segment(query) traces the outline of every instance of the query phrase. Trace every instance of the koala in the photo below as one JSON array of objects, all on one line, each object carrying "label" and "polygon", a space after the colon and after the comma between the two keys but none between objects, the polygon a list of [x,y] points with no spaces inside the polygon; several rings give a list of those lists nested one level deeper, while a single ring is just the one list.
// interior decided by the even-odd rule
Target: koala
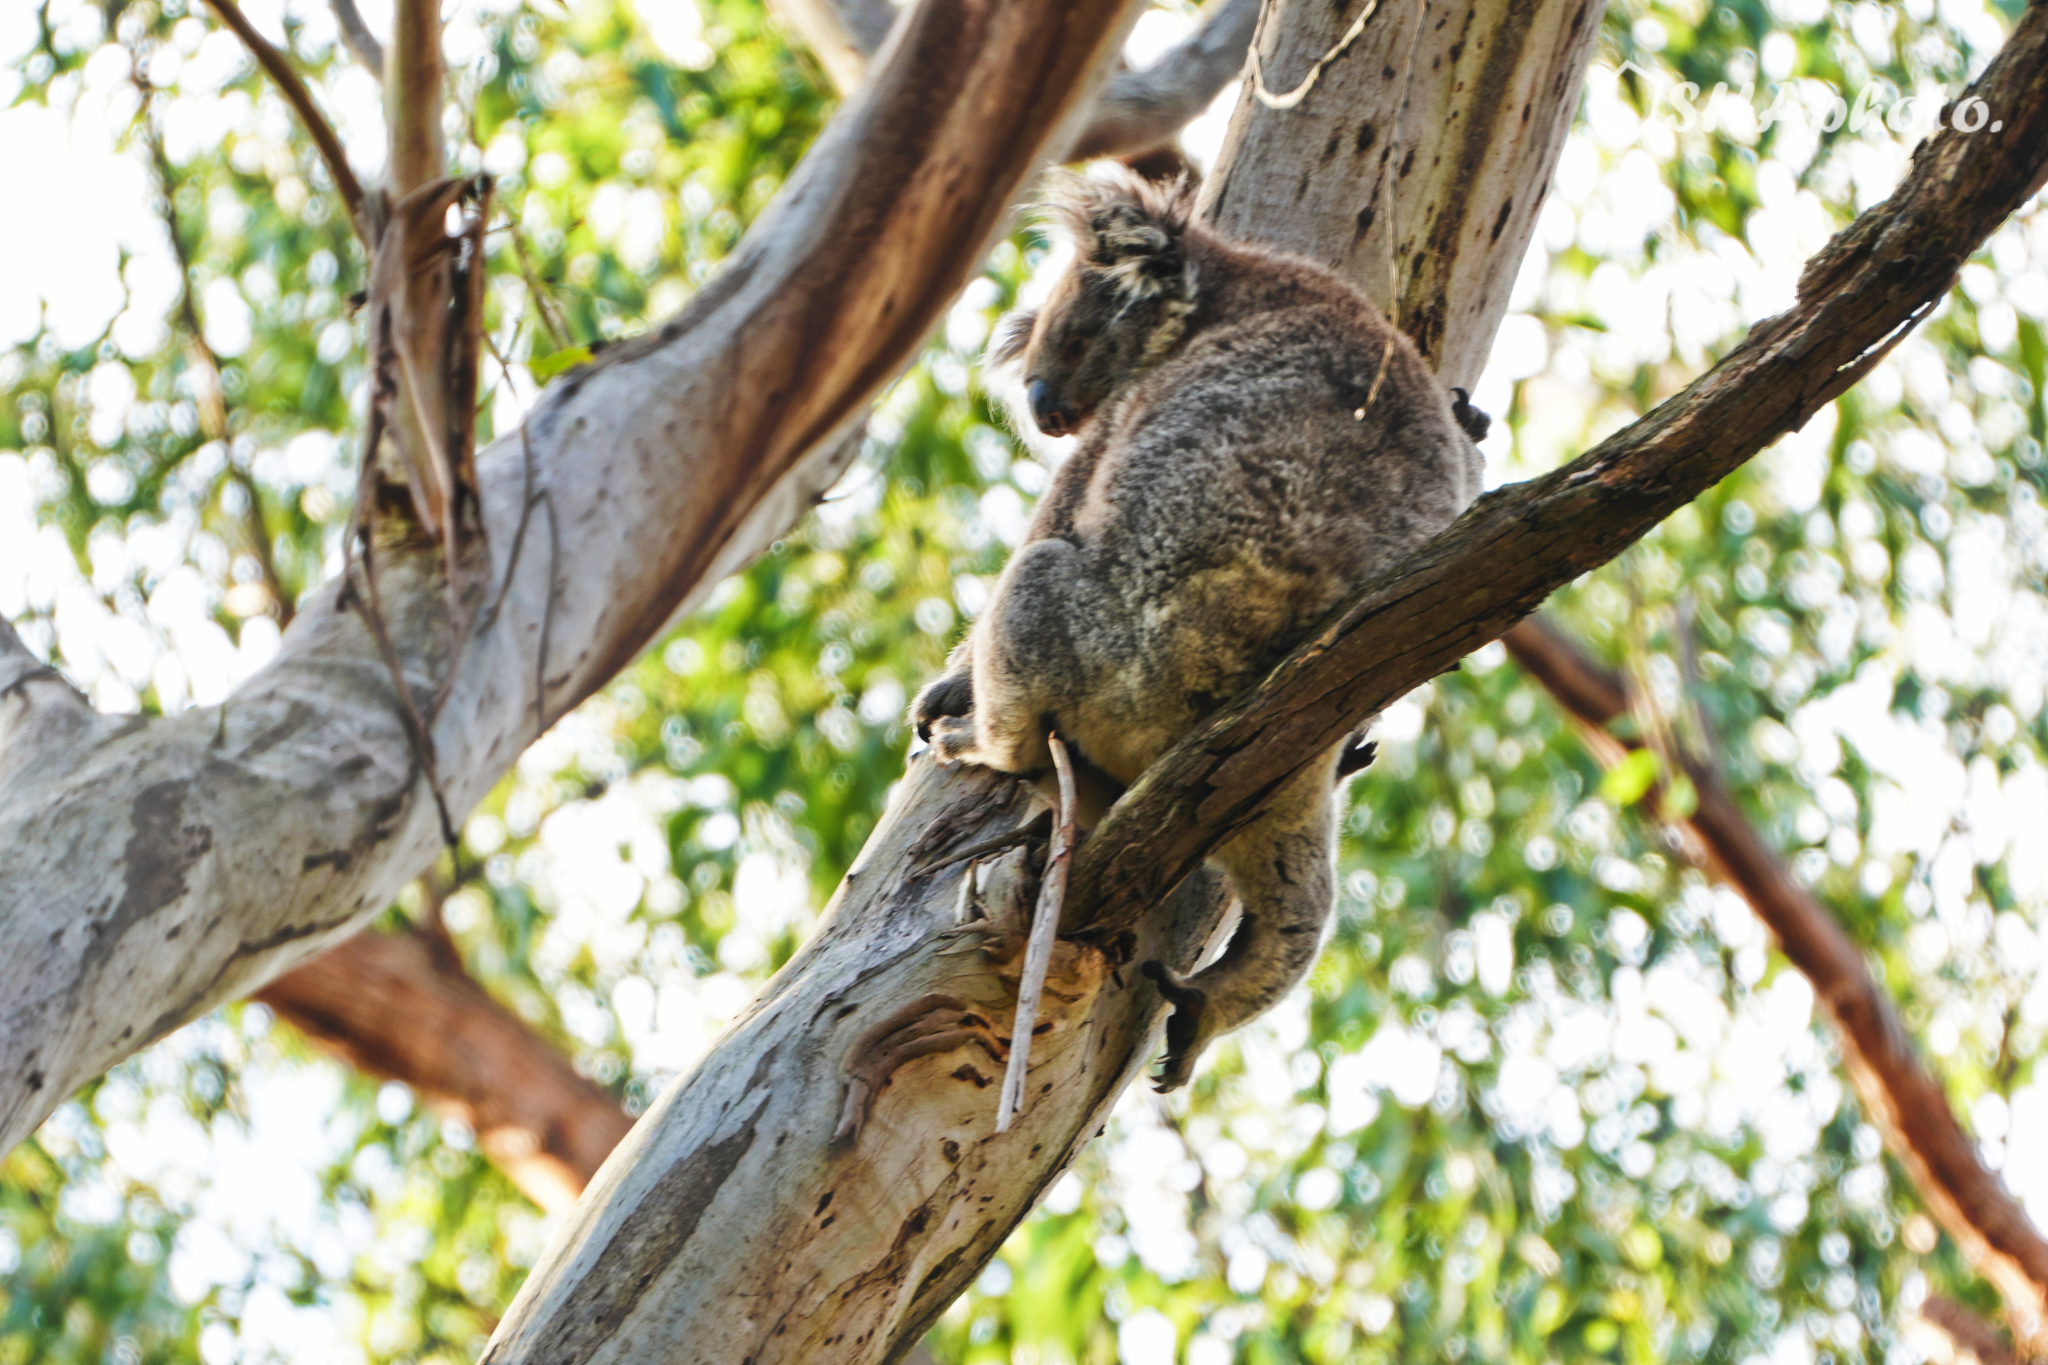
[{"label": "koala", "polygon": [[[939,758],[1037,777],[1049,767],[1048,730],[1065,740],[1085,769],[1121,788],[1219,707],[1264,677],[1349,591],[1449,525],[1481,490],[1482,463],[1473,441],[1485,418],[1442,387],[1412,346],[1355,287],[1317,263],[1225,238],[1193,219],[1191,188],[1158,186],[1127,173],[1099,180],[1064,174],[1050,186],[1050,222],[1075,255],[1042,307],[1003,320],[986,359],[992,383],[1008,383],[1019,429],[1077,438],[973,629],[913,705],[913,722]],[[1213,855],[1242,906],[1237,928],[1218,961],[1189,975],[1155,961],[1142,966],[1173,1006],[1158,1089],[1181,1087],[1209,1042],[1264,1012],[1306,974],[1316,957],[1334,898],[1337,776],[1353,766],[1349,740],[1324,754]]]}]

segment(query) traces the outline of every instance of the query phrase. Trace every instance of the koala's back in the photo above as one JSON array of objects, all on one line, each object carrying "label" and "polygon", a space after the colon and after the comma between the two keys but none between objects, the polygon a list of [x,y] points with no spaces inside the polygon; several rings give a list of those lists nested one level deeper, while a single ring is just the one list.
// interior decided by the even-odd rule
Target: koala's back
[{"label": "koala's back", "polygon": [[1079,658],[1088,664],[1084,698],[1058,721],[1099,767],[1127,783],[1206,715],[1257,680],[1352,588],[1449,524],[1477,492],[1477,458],[1420,358],[1350,287],[1330,275],[1336,296],[1195,328],[1178,354],[1146,374],[1104,412],[1056,479],[1033,534],[1075,542],[1088,605],[1071,625]]}]

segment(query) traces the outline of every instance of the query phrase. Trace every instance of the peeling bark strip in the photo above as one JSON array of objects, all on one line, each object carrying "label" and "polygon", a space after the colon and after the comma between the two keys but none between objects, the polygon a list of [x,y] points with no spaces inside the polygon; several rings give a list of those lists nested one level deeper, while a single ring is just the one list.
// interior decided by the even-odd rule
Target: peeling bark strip
[{"label": "peeling bark strip", "polygon": [[569,1058],[488,994],[462,967],[452,942],[424,931],[359,934],[272,982],[255,996],[299,1030],[367,1075],[403,1080],[433,1107],[461,1118],[475,1132],[479,1149],[534,1202],[550,1212],[568,1207],[631,1126],[632,1119],[605,1091],[576,1072]]},{"label": "peeling bark strip", "polygon": [[1562,584],[1603,563],[1856,382],[1946,292],[1963,262],[2048,177],[2048,5],[2034,5],[1973,90],[2005,125],[1996,138],[1943,131],[1919,148],[1906,180],[1885,203],[1865,213],[1806,265],[1794,309],[1757,325],[1731,355],[1673,399],[1557,472],[1483,496],[1456,525],[1359,593],[1270,677],[1148,770],[1081,849],[1073,871],[1066,923],[1097,937],[1127,930],[1219,841],[1254,817],[1267,796],[1364,718],[1502,634]]},{"label": "peeling bark strip", "polygon": [[[2048,1243],[1982,1160],[1954,1116],[1945,1090],[1922,1062],[1888,994],[1873,976],[1860,950],[1829,911],[1800,884],[1741,811],[1714,766],[1689,753],[1675,756],[1697,792],[1696,810],[1685,822],[1722,878],[1737,890],[1771,930],[1782,952],[1807,977],[1836,1026],[1852,1082],[1893,1152],[1913,1173],[1918,1190],[1974,1268],[2000,1290],[2014,1336],[2034,1353],[2048,1352]],[[1531,619],[1504,637],[1515,660],[1585,727],[1597,757],[1610,766],[1643,741],[1615,736],[1606,728],[1635,705],[1622,679],[1589,657],[1548,624]]]},{"label": "peeling bark strip", "polygon": [[[853,450],[824,445],[921,343],[1050,145],[1065,138],[1069,111],[1116,50],[1131,16],[1117,0],[963,0],[920,6],[903,24],[871,82],[837,116],[722,272],[677,320],[555,383],[526,426],[478,459],[490,584],[503,586],[503,606],[449,658],[446,590],[435,551],[379,546],[381,612],[409,687],[420,698],[444,697],[432,734],[443,793],[457,815],[487,792],[537,734],[536,715],[558,715],[607,681],[698,593],[757,554],[809,507]],[[326,593],[299,612],[275,661],[221,706],[154,721],[97,717],[56,680],[8,676],[0,710],[0,1152],[24,1137],[72,1090],[165,1030],[268,980],[362,925],[431,860],[441,839],[390,679],[361,620]],[[166,847],[131,846],[138,799],[167,783],[186,784]],[[544,706],[532,695],[541,641],[547,641]],[[151,903],[131,924],[112,919],[117,905]],[[0,669],[25,652],[0,640]]]}]

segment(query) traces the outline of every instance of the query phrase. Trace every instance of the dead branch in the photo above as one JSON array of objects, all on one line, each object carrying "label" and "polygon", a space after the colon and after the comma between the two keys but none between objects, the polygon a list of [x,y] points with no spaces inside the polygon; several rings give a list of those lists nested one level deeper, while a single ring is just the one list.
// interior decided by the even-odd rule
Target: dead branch
[{"label": "dead branch", "polygon": [[[1785,956],[1807,977],[1837,1028],[1852,1082],[1895,1156],[1912,1172],[1922,1197],[1971,1264],[2001,1291],[2016,1339],[2039,1342],[2048,1301],[2048,1243],[1981,1158],[1956,1118],[1941,1083],[1923,1063],[1893,1002],[1835,916],[1798,881],[1734,801],[1717,766],[1698,754],[1667,754],[1680,765],[1696,791],[1696,807],[1685,822],[1721,878],[1738,891],[1771,930]],[[1515,659],[1585,728],[1596,755],[1610,766],[1643,741],[1616,735],[1606,727],[1632,709],[1631,690],[1623,678],[1592,659],[1548,623],[1532,617],[1503,637]]]},{"label": "dead branch", "polygon": [[[1059,799],[1040,889],[1029,932],[1019,986],[1009,1054],[999,1101],[995,1131],[1005,1133],[1023,1104],[1032,1040],[1054,945],[1067,876],[1076,841],[1076,794],[1073,768],[1064,742],[1056,734],[1048,736],[1048,745],[1055,765]],[[970,866],[965,885],[972,890],[974,871]]]}]

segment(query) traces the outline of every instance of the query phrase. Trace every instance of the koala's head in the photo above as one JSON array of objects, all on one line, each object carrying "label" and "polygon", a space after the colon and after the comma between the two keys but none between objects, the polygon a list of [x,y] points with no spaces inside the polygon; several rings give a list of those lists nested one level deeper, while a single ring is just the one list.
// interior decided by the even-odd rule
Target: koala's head
[{"label": "koala's head", "polygon": [[1075,259],[1038,310],[1013,314],[1003,320],[990,350],[991,368],[1010,371],[1020,385],[1032,421],[1046,436],[1064,436],[1078,429],[1099,407],[1146,368],[1164,358],[1180,339],[1193,304],[1194,281],[1183,247],[1194,195],[1186,182],[1163,188],[1126,171],[1106,180],[1061,173],[1051,182],[1048,205],[1052,227],[1072,245]]}]

